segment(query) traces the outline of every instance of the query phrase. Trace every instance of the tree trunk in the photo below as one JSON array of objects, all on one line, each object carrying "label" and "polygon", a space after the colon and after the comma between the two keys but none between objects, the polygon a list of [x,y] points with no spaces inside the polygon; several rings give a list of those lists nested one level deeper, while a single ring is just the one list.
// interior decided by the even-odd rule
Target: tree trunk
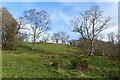
[{"label": "tree trunk", "polygon": [[35,42],[35,36],[34,34],[33,46],[32,45],[32,50],[34,50]]},{"label": "tree trunk", "polygon": [[91,41],[91,51],[90,56],[93,56],[94,48],[94,41]]},{"label": "tree trunk", "polygon": [[62,45],[64,42],[65,41],[62,41]]},{"label": "tree trunk", "polygon": [[56,43],[58,43],[58,40],[56,40]]},{"label": "tree trunk", "polygon": [[33,42],[32,50],[34,50],[34,48],[35,42]]}]

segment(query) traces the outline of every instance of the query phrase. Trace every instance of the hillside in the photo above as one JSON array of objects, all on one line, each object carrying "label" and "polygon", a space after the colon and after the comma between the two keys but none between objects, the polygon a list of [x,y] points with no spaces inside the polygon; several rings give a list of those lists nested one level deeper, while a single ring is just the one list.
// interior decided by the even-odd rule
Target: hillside
[{"label": "hillside", "polygon": [[[76,58],[76,56],[80,55],[80,49],[79,47],[63,44],[50,43],[46,44],[36,44],[35,46],[35,50],[31,50],[32,43],[23,42],[25,43],[20,43],[18,49],[14,51],[9,51],[3,50],[2,63],[2,77],[5,78],[113,78],[117,76],[119,69],[119,67],[118,60],[113,60],[106,57],[99,56],[95,57],[88,57],[89,61],[90,61],[89,70],[89,72],[85,73],[84,71],[80,77],[76,69],[71,69],[71,61]],[[59,65],[60,66],[55,66],[51,65],[52,60],[53,61],[58,61]]]},{"label": "hillside", "polygon": [[31,51],[32,43],[26,42],[22,42],[24,43],[18,44],[19,46],[17,50],[18,51],[22,53],[22,52],[27,53],[28,56],[29,54],[32,55],[41,55],[39,54],[48,55],[56,55],[60,56],[71,55],[80,55],[80,48],[78,47],[69,45],[57,43],[43,43],[39,44],[41,43],[36,43],[35,48],[36,49],[32,50]]}]

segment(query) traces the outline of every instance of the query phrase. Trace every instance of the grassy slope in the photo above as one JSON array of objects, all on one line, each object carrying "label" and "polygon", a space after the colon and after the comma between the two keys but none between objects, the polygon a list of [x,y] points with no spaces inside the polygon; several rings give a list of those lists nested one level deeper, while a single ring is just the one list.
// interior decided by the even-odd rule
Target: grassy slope
[{"label": "grassy slope", "polygon": [[[39,56],[40,54],[53,55],[63,56],[64,55],[81,55],[79,54],[80,49],[78,47],[66,45],[64,44],[37,44],[35,45],[35,49],[34,51],[30,50],[30,49],[32,45],[31,43],[25,43],[21,45],[20,46],[17,51],[3,51],[3,60],[2,65],[3,69],[3,78],[38,78],[55,78],[53,77],[60,78],[66,78],[64,77],[74,78],[78,77],[78,75],[77,70],[73,69],[70,68],[70,61],[74,58],[57,58],[59,62],[61,67],[59,71],[58,72],[58,67],[54,66],[51,65],[50,62],[55,59],[51,58],[44,58]],[[87,73],[83,73],[82,76],[85,77],[95,78],[108,77],[106,78],[110,77],[111,72],[112,70],[112,75],[116,75],[116,73],[118,70],[118,66],[113,64],[115,64],[118,62],[115,60],[111,60],[107,58],[99,57],[88,57],[91,63],[90,67],[89,65],[90,70],[91,71]],[[16,54],[14,53],[19,53],[17,52],[21,52],[21,54]]]},{"label": "grassy slope", "polygon": [[36,55],[43,54],[54,55],[58,55],[62,56],[68,54],[75,55],[79,55],[80,51],[79,53],[80,48],[77,48],[79,47],[69,45],[61,44],[52,43],[51,45],[51,43],[47,44],[36,44],[35,46],[35,50],[31,51],[33,50],[30,50],[32,46],[32,44],[30,43],[22,43],[24,44],[20,44],[19,51],[23,52],[28,53],[31,55],[33,54]]}]

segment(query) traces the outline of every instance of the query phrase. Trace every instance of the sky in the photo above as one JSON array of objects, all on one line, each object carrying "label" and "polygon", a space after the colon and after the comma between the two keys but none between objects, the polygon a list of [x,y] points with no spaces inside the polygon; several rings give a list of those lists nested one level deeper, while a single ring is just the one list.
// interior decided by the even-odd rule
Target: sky
[{"label": "sky", "polygon": [[[11,14],[17,19],[22,16],[23,16],[23,12],[27,10],[34,9],[36,9],[38,11],[45,10],[50,16],[51,21],[52,19],[52,25],[51,30],[47,33],[51,34],[56,32],[63,31],[70,35],[70,39],[77,39],[81,36],[80,35],[79,33],[75,33],[70,30],[70,29],[72,26],[70,24],[70,20],[72,20],[74,16],[78,16],[79,14],[84,12],[85,11],[89,9],[93,6],[95,5],[99,5],[101,9],[102,10],[104,11],[104,15],[106,16],[110,16],[112,18],[111,22],[116,24],[113,25],[113,27],[109,28],[101,33],[104,35],[104,41],[105,41],[109,40],[107,38],[107,34],[110,32],[115,32],[116,35],[118,32],[118,24],[117,26],[118,22],[118,2],[2,2],[2,7],[6,7]],[[27,31],[30,32],[32,31]]]},{"label": "sky", "polygon": [[118,2],[120,0],[0,0],[3,2]]}]

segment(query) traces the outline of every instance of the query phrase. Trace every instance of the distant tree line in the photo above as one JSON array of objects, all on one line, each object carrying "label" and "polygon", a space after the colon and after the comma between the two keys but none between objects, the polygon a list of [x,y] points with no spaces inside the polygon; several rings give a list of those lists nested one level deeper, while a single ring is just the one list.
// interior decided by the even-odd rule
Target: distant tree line
[{"label": "distant tree line", "polygon": [[65,44],[68,40],[70,36],[65,32],[61,31],[63,32],[53,33],[53,34],[51,38],[51,39],[57,43],[60,41]]},{"label": "distant tree line", "polygon": [[[114,40],[114,41],[110,39],[109,38],[110,37],[108,34],[108,39],[109,41],[106,42],[101,40],[100,38],[96,38],[94,44],[94,50],[93,55],[98,56],[119,56],[120,55],[119,50],[120,52],[120,40],[119,35],[115,35],[117,36],[114,35]],[[90,43],[89,39],[85,39],[87,40],[85,42],[84,40],[82,37],[77,40],[69,40],[69,44],[71,45],[80,47],[80,48],[83,52],[81,54],[89,55],[90,50],[91,46],[90,48]],[[110,35],[111,33],[111,32],[109,33]],[[111,38],[113,37],[112,35]],[[113,32],[112,33],[115,34]]]}]

